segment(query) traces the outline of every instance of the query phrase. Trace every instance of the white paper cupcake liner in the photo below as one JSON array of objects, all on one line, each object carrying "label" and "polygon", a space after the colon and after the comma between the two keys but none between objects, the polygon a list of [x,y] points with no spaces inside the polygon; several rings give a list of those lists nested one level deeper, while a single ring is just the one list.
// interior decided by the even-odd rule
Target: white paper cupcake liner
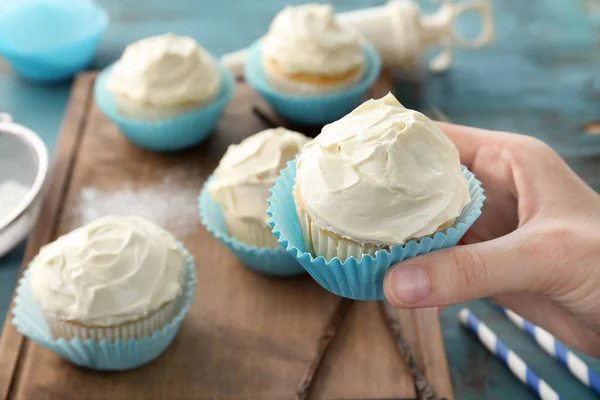
[{"label": "white paper cupcake liner", "polygon": [[198,204],[201,221],[206,228],[214,237],[220,241],[241,261],[251,269],[262,274],[281,277],[287,277],[301,275],[306,273],[300,264],[287,252],[279,246],[275,248],[267,247],[261,247],[245,243],[229,235],[227,231],[227,226],[220,205],[213,200],[207,187],[208,183],[214,178],[210,177],[204,185],[198,199]]},{"label": "white paper cupcake liner", "polygon": [[353,257],[360,261],[365,254],[369,254],[373,256],[382,249],[375,246],[362,246],[347,240],[340,240],[329,235],[322,231],[312,220],[306,211],[298,207],[297,201],[296,203],[299,221],[302,232],[304,243],[311,254],[318,254],[322,256],[326,259],[330,259],[336,257],[343,261],[348,258]]},{"label": "white paper cupcake liner", "polygon": [[259,247],[264,247],[274,249],[279,249],[279,245],[276,237],[272,233],[269,225],[266,226],[258,222],[239,218],[233,216],[227,212],[223,211],[223,215],[226,223],[229,235],[247,244]]},{"label": "white paper cupcake liner", "polygon": [[173,300],[163,307],[140,320],[112,327],[90,326],[86,326],[60,320],[52,317],[46,316],[46,321],[53,339],[57,339],[61,338],[68,340],[78,338],[84,341],[90,339],[99,342],[105,339],[111,342],[118,340],[127,341],[131,339],[141,340],[145,336],[151,336],[153,332],[159,330],[175,317],[181,302]]}]

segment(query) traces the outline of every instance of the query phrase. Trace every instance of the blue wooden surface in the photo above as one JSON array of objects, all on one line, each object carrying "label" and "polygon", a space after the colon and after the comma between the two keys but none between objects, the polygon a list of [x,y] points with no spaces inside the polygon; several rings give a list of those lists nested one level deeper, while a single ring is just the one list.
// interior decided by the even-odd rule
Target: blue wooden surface
[{"label": "blue wooden surface", "polygon": [[[552,144],[593,187],[600,188],[600,137],[583,137],[580,126],[591,120],[600,119],[600,56],[599,47],[600,2],[596,0],[565,1],[561,0],[499,0],[495,2],[498,42],[491,48],[474,52],[458,51],[453,67],[449,72],[435,77],[423,72],[426,83],[422,89],[405,86],[397,88],[417,106],[436,105],[455,122],[487,128],[521,132],[540,137]],[[245,46],[263,33],[272,16],[289,1],[269,0],[240,1],[154,0],[100,0],[111,15],[111,24],[100,46],[94,67],[102,67],[115,60],[128,42],[168,31],[193,36],[217,56]],[[535,398],[506,369],[483,349],[474,338],[459,327],[456,316],[459,306],[453,306],[441,315],[444,338],[457,399],[528,399]],[[46,86],[39,86],[17,79],[8,70],[0,70],[0,110],[11,113],[16,120],[38,132],[49,147],[53,149],[70,88],[70,82]],[[526,361],[566,399],[593,399],[594,395],[536,346],[484,300],[469,305],[506,343],[523,356]],[[22,245],[0,261],[0,327],[10,302],[24,246]],[[333,2],[338,10],[354,9],[384,2],[369,0],[339,0]],[[478,23],[465,17],[460,29],[473,30]],[[595,369],[600,372],[600,362],[588,359]],[[436,6],[429,1],[422,5],[430,9]]]}]

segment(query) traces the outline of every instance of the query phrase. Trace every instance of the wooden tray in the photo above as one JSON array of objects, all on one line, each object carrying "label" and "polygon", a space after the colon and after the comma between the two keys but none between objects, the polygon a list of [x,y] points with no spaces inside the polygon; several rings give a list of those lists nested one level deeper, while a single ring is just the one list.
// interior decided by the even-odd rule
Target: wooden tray
[{"label": "wooden tray", "polygon": [[[0,341],[0,399],[223,399],[291,399],[305,394],[314,399],[417,399],[415,382],[394,342],[394,338],[377,302],[350,302],[330,294],[307,276],[291,279],[275,279],[262,276],[246,268],[219,242],[204,229],[194,213],[190,229],[180,237],[196,259],[199,279],[195,302],[176,339],[163,356],[140,369],[118,373],[102,373],[79,368],[20,335],[11,324],[12,314],[8,315]],[[129,143],[93,103],[94,72],[78,76],[74,85],[56,151],[52,177],[39,220],[28,243],[24,265],[36,254],[41,246],[69,231],[81,221],[82,196],[93,188],[96,195],[125,188],[131,192],[157,186],[155,192],[175,187],[178,200],[162,193],[171,208],[167,216],[177,214],[182,207],[195,207],[198,192],[228,146],[266,127],[265,123],[252,112],[252,106],[266,107],[247,85],[239,83],[233,100],[226,110],[213,136],[197,148],[177,154],[161,154],[144,151]],[[437,314],[432,310],[397,312],[403,334],[420,369],[431,383],[440,397],[453,398],[448,369]],[[380,95],[390,87],[383,83],[376,89]]]}]

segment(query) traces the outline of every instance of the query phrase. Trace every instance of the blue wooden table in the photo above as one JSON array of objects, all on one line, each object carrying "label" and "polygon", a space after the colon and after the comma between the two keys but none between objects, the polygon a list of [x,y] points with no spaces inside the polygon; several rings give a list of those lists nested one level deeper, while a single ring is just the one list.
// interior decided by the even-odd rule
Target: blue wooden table
[{"label": "blue wooden table", "polygon": [[[479,127],[528,133],[548,141],[590,185],[600,190],[600,136],[584,136],[581,129],[585,124],[600,118],[600,0],[497,0],[495,4],[498,37],[494,47],[470,53],[458,51],[451,71],[435,76],[423,72],[424,85],[415,92],[413,87],[399,87],[410,106],[423,107],[433,104],[442,110],[455,122]],[[153,0],[100,0],[110,13],[111,24],[100,46],[94,67],[100,68],[115,60],[128,42],[169,31],[194,37],[217,56],[247,45],[264,32],[270,20],[287,2],[279,0],[222,0],[218,1],[174,0],[164,2]],[[490,356],[476,340],[460,328],[456,316],[459,306],[453,306],[441,314],[444,338],[457,399],[527,399],[534,398],[497,360]],[[70,88],[70,82],[41,86],[16,79],[8,68],[0,67],[0,110],[12,114],[16,120],[38,132],[51,150],[54,146]],[[593,395],[512,325],[486,301],[477,301],[469,305],[505,342],[523,356],[526,361],[566,399],[593,399]],[[24,249],[22,245],[0,261],[0,326],[8,309]],[[339,11],[383,3],[371,0],[338,0],[333,3]],[[467,19],[462,24],[467,31],[474,29],[477,22]],[[586,359],[600,373],[600,361]],[[434,8],[435,4],[427,1],[424,8]]]}]

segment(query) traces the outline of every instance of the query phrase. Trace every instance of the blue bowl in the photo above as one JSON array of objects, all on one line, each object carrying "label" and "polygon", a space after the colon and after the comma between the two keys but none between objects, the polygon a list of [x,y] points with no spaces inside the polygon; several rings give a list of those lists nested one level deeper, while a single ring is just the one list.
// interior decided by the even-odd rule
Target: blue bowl
[{"label": "blue bowl", "polygon": [[101,7],[87,0],[11,0],[2,4],[0,11],[0,53],[12,66],[17,74],[27,79],[42,82],[59,81],[70,77],[90,64],[94,58],[98,43],[108,24],[108,15]]},{"label": "blue bowl", "polygon": [[95,99],[98,106],[110,119],[118,125],[122,133],[132,142],[138,146],[148,150],[170,152],[182,150],[198,144],[208,138],[213,131],[222,113],[232,97],[235,89],[235,79],[232,73],[226,67],[219,65],[221,76],[221,87],[217,96],[211,103],[189,111],[178,116],[159,121],[146,121],[133,119],[120,115],[112,95],[107,89],[107,80],[113,67],[112,64],[102,71],[96,81],[94,91]]},{"label": "blue bowl", "polygon": [[381,68],[381,61],[378,51],[371,45],[367,44],[363,47],[367,64],[363,79],[352,87],[333,93],[317,95],[298,95],[283,93],[272,87],[268,82],[262,66],[262,58],[259,40],[251,46],[245,66],[245,79],[271,106],[281,116],[294,123],[308,125],[323,125],[339,119],[361,104],[367,91],[373,84],[379,75]]}]

